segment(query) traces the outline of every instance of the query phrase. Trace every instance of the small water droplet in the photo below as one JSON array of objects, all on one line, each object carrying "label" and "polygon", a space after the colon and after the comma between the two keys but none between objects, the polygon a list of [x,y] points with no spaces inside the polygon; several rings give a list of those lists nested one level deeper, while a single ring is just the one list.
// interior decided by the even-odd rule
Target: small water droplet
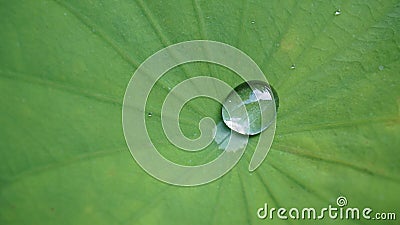
[{"label": "small water droplet", "polygon": [[67,13],[64,13],[64,16],[67,16]]},{"label": "small water droplet", "polygon": [[381,65],[378,67],[380,71],[384,70],[384,66],[382,65]]},{"label": "small water droplet", "polygon": [[96,31],[96,29],[92,28],[92,32],[95,33]]},{"label": "small water droplet", "polygon": [[[248,135],[254,135],[259,133],[268,128],[275,118],[276,110],[275,101],[270,86],[266,83],[262,81],[247,81],[236,87],[228,96],[223,104],[222,115],[224,122],[229,128],[241,134]],[[237,97],[238,94],[240,98]]]},{"label": "small water droplet", "polygon": [[152,117],[153,113],[152,115],[152,112],[150,112],[146,115],[149,117]]},{"label": "small water droplet", "polygon": [[255,24],[255,21],[253,20],[252,19],[251,24]]},{"label": "small water droplet", "polygon": [[341,15],[341,10],[339,9],[337,9],[334,13],[335,16],[337,16]]},{"label": "small water droplet", "polygon": [[290,66],[290,70],[291,68],[292,70],[296,68],[296,66],[297,65],[293,64]]}]

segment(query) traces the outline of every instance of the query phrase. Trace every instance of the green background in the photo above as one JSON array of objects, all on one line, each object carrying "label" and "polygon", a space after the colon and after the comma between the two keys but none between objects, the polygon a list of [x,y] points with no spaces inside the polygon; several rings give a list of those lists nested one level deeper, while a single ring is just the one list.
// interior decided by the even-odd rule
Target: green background
[{"label": "green background", "polygon": [[[377,223],[373,221],[331,220],[310,221],[258,220],[256,210],[266,202],[272,207],[326,207],[342,195],[347,197],[349,207],[370,207],[376,212],[396,212],[399,218],[400,194],[400,78],[400,4],[398,0],[310,1],[281,0],[273,1],[171,1],[119,0],[114,1],[0,0],[0,224],[256,224],[342,224]],[[258,64],[278,93],[280,102],[275,140],[267,158],[255,172],[249,173],[247,169],[251,151],[224,177],[207,185],[186,188],[168,185],[149,176],[134,161],[124,140],[121,121],[123,95],[127,84],[138,65],[155,52],[171,44],[194,39],[207,39],[223,42],[241,49]],[[197,155],[179,152],[167,143],[160,129],[159,116],[160,99],[168,93],[168,88],[189,77],[200,75],[217,77],[234,86],[242,81],[220,67],[200,63],[177,69],[158,82],[149,99],[147,107],[154,115],[148,119],[150,134],[165,155],[175,161],[190,164],[205,161],[219,154],[214,145]],[[198,136],[197,122],[205,115],[220,119],[220,105],[205,99],[196,99],[182,111],[182,129],[189,138]],[[333,16],[337,9],[341,9],[341,15]],[[382,224],[397,224],[399,219]]]}]

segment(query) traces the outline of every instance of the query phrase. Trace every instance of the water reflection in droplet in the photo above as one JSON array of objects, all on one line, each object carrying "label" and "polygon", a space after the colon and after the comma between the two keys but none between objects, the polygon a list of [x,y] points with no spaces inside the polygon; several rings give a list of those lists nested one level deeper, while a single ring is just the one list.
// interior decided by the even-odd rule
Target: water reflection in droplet
[{"label": "water reflection in droplet", "polygon": [[214,141],[218,146],[219,149],[224,150],[229,152],[233,152],[243,148],[246,147],[248,140],[248,135],[243,135],[235,132],[230,129],[229,129],[222,121],[218,123],[214,129],[215,135]]},{"label": "water reflection in droplet", "polygon": [[[275,101],[271,90],[268,84],[262,81],[247,81],[236,87],[228,96],[223,104],[222,115],[224,122],[229,128],[241,134],[250,135],[254,135],[259,133],[266,129],[272,122],[275,119],[276,111]],[[236,98],[238,94],[240,98]]]}]

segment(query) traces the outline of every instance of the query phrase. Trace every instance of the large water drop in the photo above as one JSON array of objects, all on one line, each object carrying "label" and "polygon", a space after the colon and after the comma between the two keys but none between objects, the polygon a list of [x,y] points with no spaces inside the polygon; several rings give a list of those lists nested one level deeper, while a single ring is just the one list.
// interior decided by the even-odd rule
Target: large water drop
[{"label": "large water drop", "polygon": [[[239,85],[231,92],[223,103],[222,116],[225,124],[231,129],[241,134],[248,135],[255,135],[268,128],[274,120],[276,115],[276,107],[271,88],[266,82],[260,81],[248,81]],[[240,98],[236,98],[238,94]]]}]

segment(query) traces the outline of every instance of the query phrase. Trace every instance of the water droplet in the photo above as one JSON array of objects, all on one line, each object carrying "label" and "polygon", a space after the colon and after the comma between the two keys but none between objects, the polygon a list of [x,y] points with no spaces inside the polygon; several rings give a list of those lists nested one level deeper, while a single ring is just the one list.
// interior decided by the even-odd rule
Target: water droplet
[{"label": "water droplet", "polygon": [[296,66],[297,65],[293,64],[290,66],[290,70],[291,68],[292,70],[296,68]]},{"label": "water droplet", "polygon": [[150,112],[146,115],[149,117],[152,117],[153,113],[152,115],[152,112]]},{"label": "water droplet", "polygon": [[96,29],[92,28],[92,32],[95,33],[96,31]]},{"label": "water droplet", "polygon": [[253,20],[252,19],[251,24],[255,24],[255,21]]},{"label": "water droplet", "polygon": [[337,9],[334,13],[335,16],[337,16],[341,15],[341,10],[339,9]]},{"label": "water droplet", "polygon": [[382,65],[381,65],[378,67],[380,71],[384,70],[384,66]]},{"label": "water droplet", "polygon": [[64,16],[67,16],[67,13],[64,13]]},{"label": "water droplet", "polygon": [[262,81],[247,81],[238,86],[230,93],[225,101],[224,100],[222,111],[222,116],[225,124],[231,129],[241,134],[250,135],[254,135],[259,133],[268,128],[269,125],[275,120],[276,110],[275,101],[270,86],[266,83]]}]

